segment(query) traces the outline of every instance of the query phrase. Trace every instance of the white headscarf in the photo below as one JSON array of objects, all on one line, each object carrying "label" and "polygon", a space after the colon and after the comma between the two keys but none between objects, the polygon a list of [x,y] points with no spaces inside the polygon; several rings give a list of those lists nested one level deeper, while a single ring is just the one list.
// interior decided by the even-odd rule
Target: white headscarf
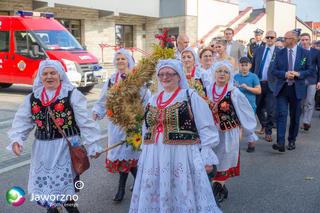
[{"label": "white headscarf", "polygon": [[66,74],[65,70],[63,66],[59,61],[55,60],[51,60],[47,59],[49,60],[44,60],[40,62],[36,78],[35,79],[33,85],[33,92],[36,98],[40,98],[41,93],[44,87],[44,86],[41,80],[41,76],[45,68],[49,68],[47,67],[53,68],[57,71],[60,77],[61,85],[61,89],[60,93],[58,97],[61,98],[65,97],[69,94],[67,93],[75,88],[74,87],[69,80]]},{"label": "white headscarf", "polygon": [[133,57],[128,51],[123,48],[122,48],[116,52],[114,56],[113,63],[116,68],[116,59],[117,55],[121,54],[125,56],[128,62],[128,67],[130,70],[133,69],[134,65],[135,67],[135,62]]},{"label": "white headscarf", "polygon": [[216,62],[214,67],[209,75],[212,79],[210,88],[212,89],[213,84],[216,82],[215,76],[215,72],[220,68],[222,67],[226,67],[230,74],[230,78],[228,84],[228,91],[232,90],[234,87],[234,77],[233,66],[229,61],[225,60],[217,62]]},{"label": "white headscarf", "polygon": [[184,52],[191,52],[194,57],[195,65],[199,65],[199,58],[195,51],[192,47],[188,47],[184,49],[181,53],[181,59],[182,61],[182,56]]},{"label": "white headscarf", "polygon": [[169,67],[176,71],[180,78],[180,80],[179,85],[181,89],[187,89],[189,88],[188,84],[187,79],[183,70],[183,68],[182,64],[179,60],[175,59],[168,59],[164,60],[160,60],[157,65],[156,70],[158,85],[158,92],[160,92],[164,90],[163,86],[162,86],[158,76],[159,72],[162,68]]}]

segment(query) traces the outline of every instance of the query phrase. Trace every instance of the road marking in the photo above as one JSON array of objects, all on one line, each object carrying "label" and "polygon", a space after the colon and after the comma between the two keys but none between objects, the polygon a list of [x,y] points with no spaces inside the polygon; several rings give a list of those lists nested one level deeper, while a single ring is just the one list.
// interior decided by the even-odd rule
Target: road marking
[{"label": "road marking", "polygon": [[[11,165],[7,167],[0,169],[0,174],[7,172],[8,172],[17,168],[25,166],[30,164],[31,160],[32,159],[28,159],[28,160],[23,161],[13,165]],[[107,134],[103,134],[105,135],[101,135],[101,137],[100,141],[103,140],[105,140],[107,138]]]},{"label": "road marking", "polygon": [[13,165],[6,167],[2,169],[0,169],[0,174],[10,171],[17,168],[25,166],[29,164],[30,164],[31,160],[29,159],[30,160],[23,161]]}]

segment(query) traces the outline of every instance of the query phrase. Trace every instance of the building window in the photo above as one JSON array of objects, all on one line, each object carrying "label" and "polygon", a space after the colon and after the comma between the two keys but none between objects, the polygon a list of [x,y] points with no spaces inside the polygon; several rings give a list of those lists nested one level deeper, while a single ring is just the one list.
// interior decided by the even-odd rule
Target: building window
[{"label": "building window", "polygon": [[10,14],[10,12],[8,11],[0,11],[0,16],[9,16]]},{"label": "building window", "polygon": [[79,43],[82,43],[81,28],[81,20],[69,19],[57,19],[73,36],[77,39]]},{"label": "building window", "polygon": [[[169,28],[170,27],[166,28],[164,28],[168,30],[168,35],[170,36],[174,36],[176,40],[177,36],[178,38],[179,32],[179,27],[173,27]],[[159,31],[159,33],[163,33],[163,28],[160,28]]]},{"label": "building window", "polygon": [[122,47],[133,47],[133,26],[131,25],[115,25],[115,44]]},{"label": "building window", "polygon": [[34,58],[38,58],[40,56],[38,55],[34,55],[32,49],[33,51],[34,46],[38,46],[36,39],[27,31],[16,31],[14,32],[15,48],[15,52],[26,57]]},{"label": "building window", "polygon": [[0,31],[0,52],[8,52],[9,50],[9,31]]}]

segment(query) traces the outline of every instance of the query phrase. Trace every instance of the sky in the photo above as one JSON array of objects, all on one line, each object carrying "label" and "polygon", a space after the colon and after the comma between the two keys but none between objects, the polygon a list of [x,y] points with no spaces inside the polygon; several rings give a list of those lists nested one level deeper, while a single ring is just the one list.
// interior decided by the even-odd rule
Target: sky
[{"label": "sky", "polygon": [[[311,21],[320,22],[320,0],[292,0],[293,3],[296,4],[296,12],[298,17],[304,21]],[[240,7],[240,9],[243,9],[249,6],[253,7],[254,8],[263,8],[264,2],[263,0],[238,0]]]}]

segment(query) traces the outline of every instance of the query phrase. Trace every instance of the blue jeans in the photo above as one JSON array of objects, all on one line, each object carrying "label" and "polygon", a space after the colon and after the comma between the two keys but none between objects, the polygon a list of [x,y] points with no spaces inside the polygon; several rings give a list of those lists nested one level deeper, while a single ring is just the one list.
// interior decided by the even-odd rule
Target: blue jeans
[{"label": "blue jeans", "polygon": [[288,111],[288,107],[289,107],[290,113],[290,122],[288,139],[289,143],[295,143],[297,135],[298,135],[300,118],[301,112],[301,99],[297,99],[296,96],[295,89],[294,85],[290,86],[288,86],[286,82],[282,89],[276,98],[277,100],[277,142],[280,146],[285,144],[285,138],[287,122]]}]

